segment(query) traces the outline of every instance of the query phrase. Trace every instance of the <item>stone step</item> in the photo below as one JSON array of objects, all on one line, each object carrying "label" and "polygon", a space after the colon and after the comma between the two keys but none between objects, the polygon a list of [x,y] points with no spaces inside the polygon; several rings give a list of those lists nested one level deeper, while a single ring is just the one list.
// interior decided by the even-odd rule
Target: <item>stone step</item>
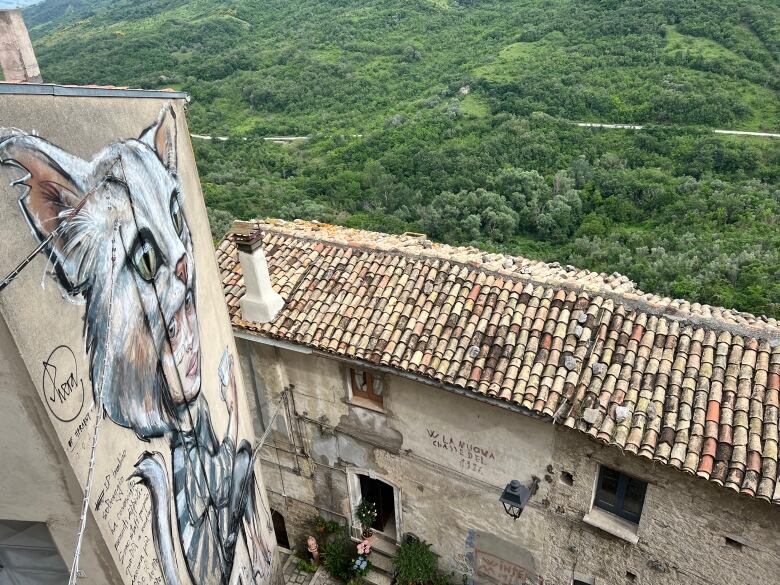
[{"label": "stone step", "polygon": [[385,554],[377,549],[375,549],[370,553],[369,559],[374,569],[389,575],[392,575],[394,568],[393,557]]},{"label": "stone step", "polygon": [[373,551],[383,554],[390,557],[394,557],[398,549],[396,543],[377,534],[375,534],[371,541]]},{"label": "stone step", "polygon": [[327,577],[327,573],[322,565],[320,565],[317,570],[314,574],[310,585],[319,585],[326,582]]},{"label": "stone step", "polygon": [[375,585],[392,585],[392,577],[384,572],[379,571],[373,568],[363,579],[368,583]]},{"label": "stone step", "polygon": [[284,572],[292,561],[294,557],[291,552],[288,552],[281,550],[279,552],[280,557],[283,557],[282,562],[282,572]]}]

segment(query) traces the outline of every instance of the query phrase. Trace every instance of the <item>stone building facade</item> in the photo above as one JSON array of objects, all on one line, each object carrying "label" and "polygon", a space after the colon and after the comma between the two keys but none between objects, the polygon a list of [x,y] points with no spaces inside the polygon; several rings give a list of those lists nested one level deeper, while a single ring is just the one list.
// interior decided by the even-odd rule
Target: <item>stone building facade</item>
[{"label": "stone building facade", "polygon": [[[240,315],[244,287],[234,234],[229,234],[217,252],[248,393],[254,400],[256,431],[270,433],[262,457],[270,504],[287,544],[302,551],[316,514],[342,521],[358,534],[354,512],[361,498],[379,503],[378,539],[393,543],[411,533],[433,544],[442,568],[471,583],[599,583],[763,584],[775,582],[780,572],[780,494],[776,489],[777,401],[780,372],[777,325],[775,321],[643,295],[625,277],[599,275],[512,258],[487,256],[476,250],[432,245],[419,235],[389,236],[312,223],[259,223],[273,289],[285,299],[284,309],[268,323],[245,322]],[[516,522],[508,516],[498,499],[510,479],[529,486],[536,477],[540,486]]]}]

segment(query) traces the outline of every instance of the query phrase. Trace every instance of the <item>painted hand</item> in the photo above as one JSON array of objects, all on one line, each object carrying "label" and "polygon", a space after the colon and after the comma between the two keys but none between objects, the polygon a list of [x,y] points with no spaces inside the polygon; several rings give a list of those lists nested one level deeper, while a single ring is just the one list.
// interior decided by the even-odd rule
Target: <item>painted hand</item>
[{"label": "painted hand", "polygon": [[230,360],[229,374],[227,386],[222,386],[222,393],[224,397],[228,413],[232,415],[235,411],[237,400],[237,388],[235,376],[234,360],[231,355]]}]

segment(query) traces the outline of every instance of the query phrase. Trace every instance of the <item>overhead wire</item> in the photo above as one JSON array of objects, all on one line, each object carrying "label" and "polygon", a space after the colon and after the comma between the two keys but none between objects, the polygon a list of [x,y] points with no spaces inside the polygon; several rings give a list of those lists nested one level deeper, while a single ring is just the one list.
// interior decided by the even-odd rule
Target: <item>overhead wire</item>
[{"label": "overhead wire", "polygon": [[[56,238],[58,238],[60,234],[82,209],[91,195],[93,194],[109,180],[111,179],[111,173],[119,160],[118,156],[113,162],[106,174],[100,182],[86,193],[75,207],[67,213],[65,217],[61,222],[47,237],[43,239],[35,249],[30,253],[9,273],[0,282],[0,292],[2,292],[32,261],[38,254]],[[22,184],[17,181],[13,184]]]},{"label": "overhead wire", "polygon": [[[97,449],[103,417],[103,393],[110,354],[109,336],[107,334],[104,349],[104,359],[101,371],[100,387],[96,394],[97,402],[97,412],[91,444],[87,475],[73,560],[69,574],[68,585],[74,585],[79,576],[79,568],[82,545],[86,529],[86,524],[97,459]],[[0,292],[10,285],[33,260],[37,255],[58,238],[65,229],[83,208],[91,196],[112,178],[112,173],[120,158],[115,158],[105,176],[94,187],[87,191],[76,206],[68,212],[56,228],[45,238],[9,273],[0,282]],[[110,332],[113,314],[114,290],[116,279],[116,238],[118,231],[118,222],[114,221],[112,232],[111,263],[111,279],[109,291],[109,302],[107,320],[109,333]],[[47,258],[46,266],[51,264],[54,252],[53,247]],[[14,184],[21,183],[24,178]]]},{"label": "overhead wire", "polygon": [[[96,462],[96,452],[99,439],[99,434],[104,412],[103,403],[103,391],[105,387],[106,373],[110,359],[111,349],[109,342],[110,337],[107,333],[104,348],[104,358],[99,389],[97,393],[97,410],[88,470],[87,481],[85,487],[76,546],[69,576],[68,585],[75,585],[79,572],[80,555],[85,531],[89,504],[93,482]],[[114,289],[116,281],[116,237],[118,230],[118,223],[115,219],[113,230],[111,256],[111,280],[109,292],[109,301],[107,318],[108,332],[110,333],[112,324],[114,295]]]}]

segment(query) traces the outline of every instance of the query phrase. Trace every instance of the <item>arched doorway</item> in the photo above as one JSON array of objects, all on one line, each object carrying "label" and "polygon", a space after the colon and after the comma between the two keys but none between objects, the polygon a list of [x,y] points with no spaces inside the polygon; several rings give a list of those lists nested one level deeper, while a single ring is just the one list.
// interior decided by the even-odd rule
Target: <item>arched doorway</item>
[{"label": "arched doorway", "polygon": [[272,509],[271,514],[273,526],[276,538],[277,545],[286,549],[290,549],[289,538],[287,533],[285,519],[278,511]]}]

